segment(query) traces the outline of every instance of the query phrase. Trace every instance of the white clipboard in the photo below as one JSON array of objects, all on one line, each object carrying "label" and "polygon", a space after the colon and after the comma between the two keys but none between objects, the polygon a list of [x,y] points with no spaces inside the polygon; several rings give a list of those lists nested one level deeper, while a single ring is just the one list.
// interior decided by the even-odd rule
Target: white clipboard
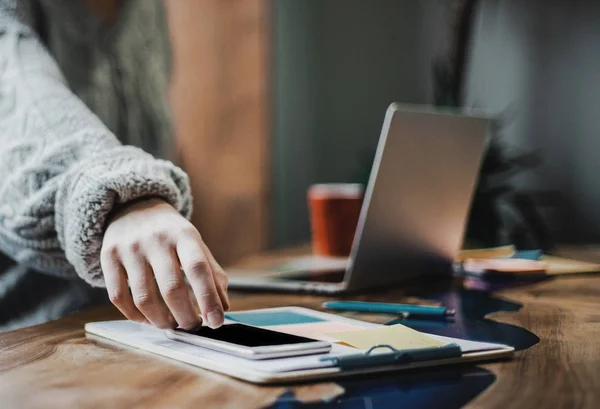
[{"label": "white clipboard", "polygon": [[[367,352],[332,343],[332,350],[327,354],[264,360],[250,360],[206,349],[192,345],[168,339],[162,330],[146,325],[124,320],[86,323],[85,330],[88,334],[195,366],[254,383],[265,384],[276,384],[338,378],[338,377],[408,370],[419,368],[491,360],[509,357],[514,353],[514,348],[507,345],[472,341],[431,335],[433,337],[460,347],[460,356],[446,357],[414,361],[401,360],[394,363],[376,364],[370,365],[367,359],[361,366],[353,367],[340,363],[345,357],[363,354],[368,360]],[[295,313],[314,317],[329,322],[343,323],[364,328],[377,327],[381,325],[352,319],[299,307],[284,307],[261,310],[252,310],[253,312],[270,311],[279,311]]]}]

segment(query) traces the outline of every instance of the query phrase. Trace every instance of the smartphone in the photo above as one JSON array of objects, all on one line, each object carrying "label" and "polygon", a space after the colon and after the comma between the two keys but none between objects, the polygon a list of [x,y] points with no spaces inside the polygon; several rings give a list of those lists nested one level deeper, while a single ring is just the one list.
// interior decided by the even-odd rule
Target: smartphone
[{"label": "smartphone", "polygon": [[254,360],[288,357],[323,353],[330,352],[331,345],[327,342],[237,323],[223,325],[215,330],[205,326],[192,330],[186,330],[179,328],[172,330],[166,330],[166,336],[170,339],[180,341],[216,351]]}]

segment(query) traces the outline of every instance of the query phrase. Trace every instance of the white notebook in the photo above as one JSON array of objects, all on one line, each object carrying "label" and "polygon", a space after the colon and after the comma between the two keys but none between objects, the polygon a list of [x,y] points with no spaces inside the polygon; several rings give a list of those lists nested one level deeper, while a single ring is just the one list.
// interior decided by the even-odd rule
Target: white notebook
[{"label": "white notebook", "polygon": [[[332,350],[327,354],[260,360],[251,360],[213,351],[196,346],[168,339],[163,331],[150,326],[123,320],[87,323],[84,327],[87,333],[106,339],[203,368],[255,383],[281,383],[387,371],[402,370],[426,366],[443,365],[460,362],[495,359],[510,356],[515,350],[507,345],[471,341],[432,335],[431,337],[448,344],[457,344],[460,348],[463,356],[446,359],[438,359],[415,362],[371,366],[367,365],[359,368],[343,368],[334,360],[325,360],[321,358],[340,358],[362,354],[366,351],[338,344],[328,333],[342,331],[381,327],[379,324],[374,324],[299,307],[278,308],[231,313],[225,323],[241,322],[274,330],[326,340],[332,342]],[[269,322],[263,319],[266,315],[276,317]],[[291,318],[292,322],[286,322],[285,318]]]}]

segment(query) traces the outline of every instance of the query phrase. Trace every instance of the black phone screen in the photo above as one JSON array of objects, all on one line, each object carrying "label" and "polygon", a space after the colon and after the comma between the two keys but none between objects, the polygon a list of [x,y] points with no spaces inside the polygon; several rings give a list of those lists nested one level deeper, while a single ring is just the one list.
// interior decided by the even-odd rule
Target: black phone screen
[{"label": "black phone screen", "polygon": [[215,329],[204,327],[192,330],[185,330],[178,327],[175,331],[189,334],[248,347],[255,347],[305,343],[316,342],[316,340],[304,337],[269,330],[236,323],[237,324],[227,324]]}]

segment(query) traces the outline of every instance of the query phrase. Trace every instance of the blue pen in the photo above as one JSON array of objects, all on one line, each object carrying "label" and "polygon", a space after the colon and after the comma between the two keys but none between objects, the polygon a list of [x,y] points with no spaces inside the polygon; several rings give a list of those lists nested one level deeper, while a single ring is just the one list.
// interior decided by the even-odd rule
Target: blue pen
[{"label": "blue pen", "polygon": [[442,306],[428,306],[386,303],[351,301],[331,301],[323,303],[323,308],[330,310],[340,311],[372,313],[391,314],[401,315],[405,317],[412,315],[435,318],[443,318],[454,315],[456,311]]}]

